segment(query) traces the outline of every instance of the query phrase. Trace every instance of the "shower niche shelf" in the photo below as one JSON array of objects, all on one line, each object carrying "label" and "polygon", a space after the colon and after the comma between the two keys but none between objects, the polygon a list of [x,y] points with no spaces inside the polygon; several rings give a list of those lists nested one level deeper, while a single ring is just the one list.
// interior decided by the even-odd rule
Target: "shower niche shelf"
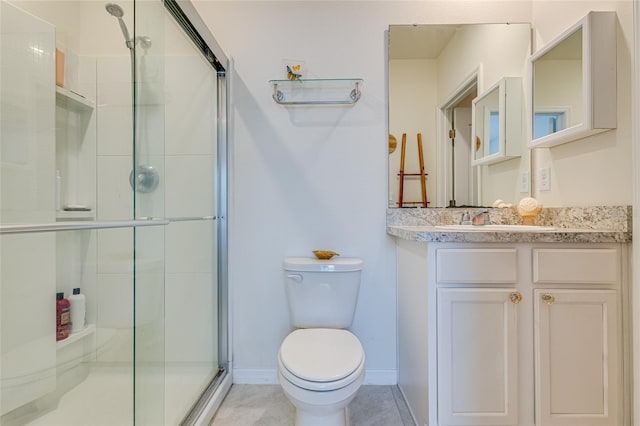
[{"label": "shower niche shelf", "polygon": [[56,87],[57,102],[65,105],[67,108],[79,110],[87,109],[88,110],[93,110],[95,107],[95,103],[92,101],[77,93],[67,89],[57,86]]},{"label": "shower niche shelf", "polygon": [[273,87],[273,92],[272,97],[277,104],[288,106],[299,105],[353,105],[358,101],[361,95],[360,88],[364,79],[356,78],[340,78],[338,79],[312,79],[290,80],[270,80],[269,82]]},{"label": "shower niche shelf", "polygon": [[[92,99],[83,96],[74,91],[56,86],[56,147],[55,170],[59,171],[61,176],[60,207],[67,205],[75,205],[90,206],[91,211],[71,211],[59,210],[55,212],[56,222],[75,221],[86,221],[95,220],[97,169],[97,123],[96,104]],[[95,80],[90,80],[84,85],[95,88]]]},{"label": "shower niche shelf", "polygon": [[95,334],[96,328],[95,324],[87,324],[85,328],[79,332],[70,334],[66,339],[62,340],[56,342],[56,349],[59,350],[67,346],[71,345],[71,344],[84,338]]}]

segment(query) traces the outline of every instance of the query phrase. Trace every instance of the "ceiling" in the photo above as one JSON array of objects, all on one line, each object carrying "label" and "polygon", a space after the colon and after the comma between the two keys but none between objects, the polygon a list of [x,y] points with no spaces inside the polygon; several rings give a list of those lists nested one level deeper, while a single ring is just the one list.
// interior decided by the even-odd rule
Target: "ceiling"
[{"label": "ceiling", "polygon": [[456,32],[458,26],[454,25],[391,25],[389,28],[389,59],[432,59],[437,58]]}]

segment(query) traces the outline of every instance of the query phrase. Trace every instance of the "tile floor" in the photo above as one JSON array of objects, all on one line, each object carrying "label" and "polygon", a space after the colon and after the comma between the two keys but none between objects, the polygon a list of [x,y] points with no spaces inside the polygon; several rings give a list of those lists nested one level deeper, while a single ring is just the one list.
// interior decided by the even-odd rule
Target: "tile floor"
[{"label": "tile floor", "polygon": [[[210,426],[294,426],[294,407],[285,397],[279,385],[233,385]],[[351,426],[415,426],[405,402],[397,386],[362,386],[349,408],[351,422]]]}]

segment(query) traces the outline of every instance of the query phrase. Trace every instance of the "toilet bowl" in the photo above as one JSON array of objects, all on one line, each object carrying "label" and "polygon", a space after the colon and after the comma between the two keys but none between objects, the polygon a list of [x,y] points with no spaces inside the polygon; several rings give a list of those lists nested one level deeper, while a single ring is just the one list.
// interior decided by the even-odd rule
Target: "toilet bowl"
[{"label": "toilet bowl", "polygon": [[354,398],[364,379],[365,355],[359,340],[349,331],[341,329],[314,328],[294,330],[282,343],[278,357],[278,378],[285,394],[296,408],[296,426],[343,426],[349,424],[347,406]]}]

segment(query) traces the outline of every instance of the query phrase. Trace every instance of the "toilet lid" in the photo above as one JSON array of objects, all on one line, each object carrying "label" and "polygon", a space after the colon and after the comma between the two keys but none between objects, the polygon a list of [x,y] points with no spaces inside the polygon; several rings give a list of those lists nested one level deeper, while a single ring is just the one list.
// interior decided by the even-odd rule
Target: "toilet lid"
[{"label": "toilet lid", "polygon": [[290,372],[301,379],[316,382],[329,382],[339,380],[353,373],[363,363],[364,351],[359,341],[350,331],[339,329],[298,329],[287,336],[280,347],[280,359],[284,367]]}]

